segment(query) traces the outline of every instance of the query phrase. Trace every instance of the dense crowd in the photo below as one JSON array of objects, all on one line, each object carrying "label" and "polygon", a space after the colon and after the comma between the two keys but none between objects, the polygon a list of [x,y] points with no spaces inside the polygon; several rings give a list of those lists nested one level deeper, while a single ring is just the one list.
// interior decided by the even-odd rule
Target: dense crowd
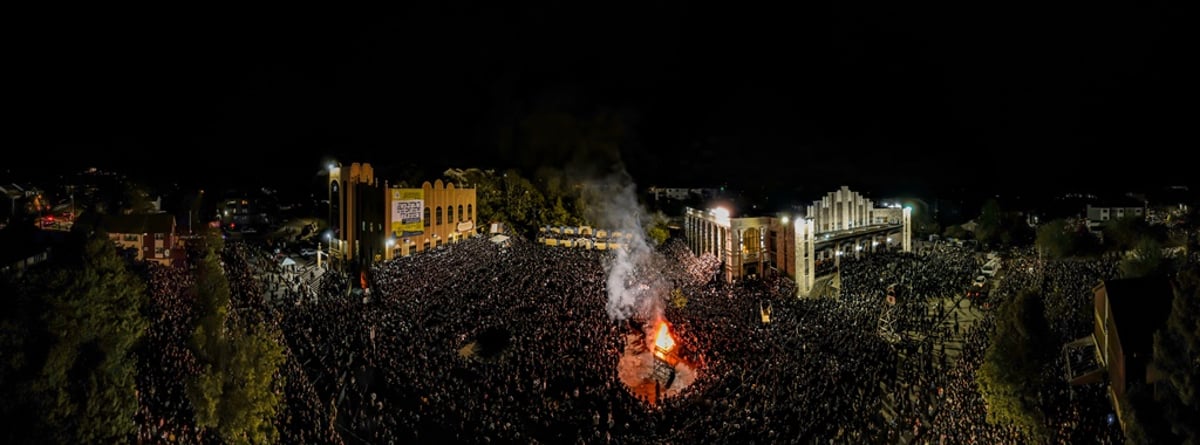
[{"label": "dense crowd", "polygon": [[[663,441],[705,443],[894,443],[913,440],[936,443],[1020,443],[1016,431],[988,424],[974,380],[993,323],[990,312],[977,305],[958,304],[984,259],[978,253],[947,245],[924,245],[915,253],[877,253],[838,261],[840,298],[797,299],[791,282],[774,274],[729,285],[716,279],[719,262],[710,255],[696,257],[680,241],[667,242],[640,274],[656,275],[662,313],[698,371],[694,382],[676,396],[650,401],[623,387],[616,373],[627,334],[641,332],[645,319],[613,319],[607,313],[606,270],[612,252],[551,248],[514,238],[507,247],[479,237],[373,266],[367,273],[370,300],[355,291],[360,277],[332,271],[303,277],[281,267],[265,249],[238,241],[228,244],[224,257],[237,321],[275,324],[286,338],[285,405],[276,421],[284,443],[643,443]],[[141,436],[147,443],[162,438],[205,443],[192,424],[182,378],[199,372],[187,347],[195,314],[186,271],[154,267],[150,273],[153,326],[146,347],[158,352],[157,358],[140,364]],[[1090,286],[1115,274],[1115,266],[1103,260],[1053,262],[1040,260],[1030,251],[1004,252],[1004,271],[989,299],[992,307],[1027,286],[1044,289],[1057,340],[1068,341],[1087,332]],[[1107,404],[1095,388],[1068,388],[1064,382],[1044,397],[1055,442],[1107,443],[1119,437],[1104,421]],[[887,312],[900,339],[895,343],[879,335],[881,314]],[[958,322],[964,306],[978,316],[973,324]],[[889,286],[896,290],[897,304],[890,307],[882,297]],[[961,354],[948,359],[946,344],[961,348]],[[763,323],[760,310],[771,307],[770,323]],[[670,303],[670,294],[685,296],[685,302]]]}]

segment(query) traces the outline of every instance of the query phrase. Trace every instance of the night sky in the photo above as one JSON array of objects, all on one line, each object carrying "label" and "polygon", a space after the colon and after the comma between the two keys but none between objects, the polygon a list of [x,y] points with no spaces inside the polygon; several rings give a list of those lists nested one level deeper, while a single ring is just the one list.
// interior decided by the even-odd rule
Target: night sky
[{"label": "night sky", "polygon": [[642,2],[626,7],[605,2],[594,7],[456,7],[354,16],[323,11],[114,11],[63,16],[58,10],[12,17],[19,25],[7,65],[18,100],[19,165],[51,170],[92,165],[121,169],[154,180],[307,184],[330,157],[400,170],[412,164],[434,176],[446,167],[565,167],[571,163],[620,160],[640,185],[705,187],[718,183],[793,187],[799,184],[926,185],[984,184],[1137,186],[1191,180],[1177,150],[1196,148],[1192,112],[1185,112],[1183,91],[1191,90],[1193,49],[1184,45],[1183,12],[1145,3],[1017,10],[962,6],[957,10],[898,4],[868,9],[718,9],[703,11],[678,3]]}]

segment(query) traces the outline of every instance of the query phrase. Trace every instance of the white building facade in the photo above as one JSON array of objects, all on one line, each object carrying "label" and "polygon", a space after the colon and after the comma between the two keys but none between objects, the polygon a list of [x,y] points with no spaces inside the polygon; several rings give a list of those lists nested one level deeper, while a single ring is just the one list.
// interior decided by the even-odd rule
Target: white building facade
[{"label": "white building facade", "polygon": [[875,223],[873,202],[860,194],[852,191],[847,186],[843,186],[838,190],[831,192],[807,207],[806,217],[813,220],[815,232],[821,233],[845,230],[871,225]]}]

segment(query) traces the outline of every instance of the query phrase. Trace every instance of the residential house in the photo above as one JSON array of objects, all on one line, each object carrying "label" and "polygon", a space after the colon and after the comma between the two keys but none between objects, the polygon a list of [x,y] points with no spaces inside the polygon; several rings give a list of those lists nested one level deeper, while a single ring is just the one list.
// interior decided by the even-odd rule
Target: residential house
[{"label": "residential house", "polygon": [[169,265],[182,256],[181,249],[176,248],[176,221],[174,215],[167,213],[152,213],[148,214],[106,215],[101,220],[101,225],[120,250],[127,252],[136,260],[152,261],[165,265]]}]

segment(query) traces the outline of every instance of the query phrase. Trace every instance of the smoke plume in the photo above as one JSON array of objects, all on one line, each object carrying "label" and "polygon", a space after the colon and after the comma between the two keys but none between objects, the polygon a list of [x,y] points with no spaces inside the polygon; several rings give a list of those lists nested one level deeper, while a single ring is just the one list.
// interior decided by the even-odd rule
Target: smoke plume
[{"label": "smoke plume", "polygon": [[622,249],[616,249],[606,265],[607,312],[611,319],[622,320],[632,317],[650,318],[661,312],[661,304],[670,287],[650,265],[656,252],[647,238],[645,227],[650,221],[649,215],[639,204],[634,183],[626,171],[619,169],[606,177],[588,182],[584,189],[584,197],[587,207],[589,220],[594,222],[596,228],[622,233],[624,238],[609,237],[623,245]]}]

